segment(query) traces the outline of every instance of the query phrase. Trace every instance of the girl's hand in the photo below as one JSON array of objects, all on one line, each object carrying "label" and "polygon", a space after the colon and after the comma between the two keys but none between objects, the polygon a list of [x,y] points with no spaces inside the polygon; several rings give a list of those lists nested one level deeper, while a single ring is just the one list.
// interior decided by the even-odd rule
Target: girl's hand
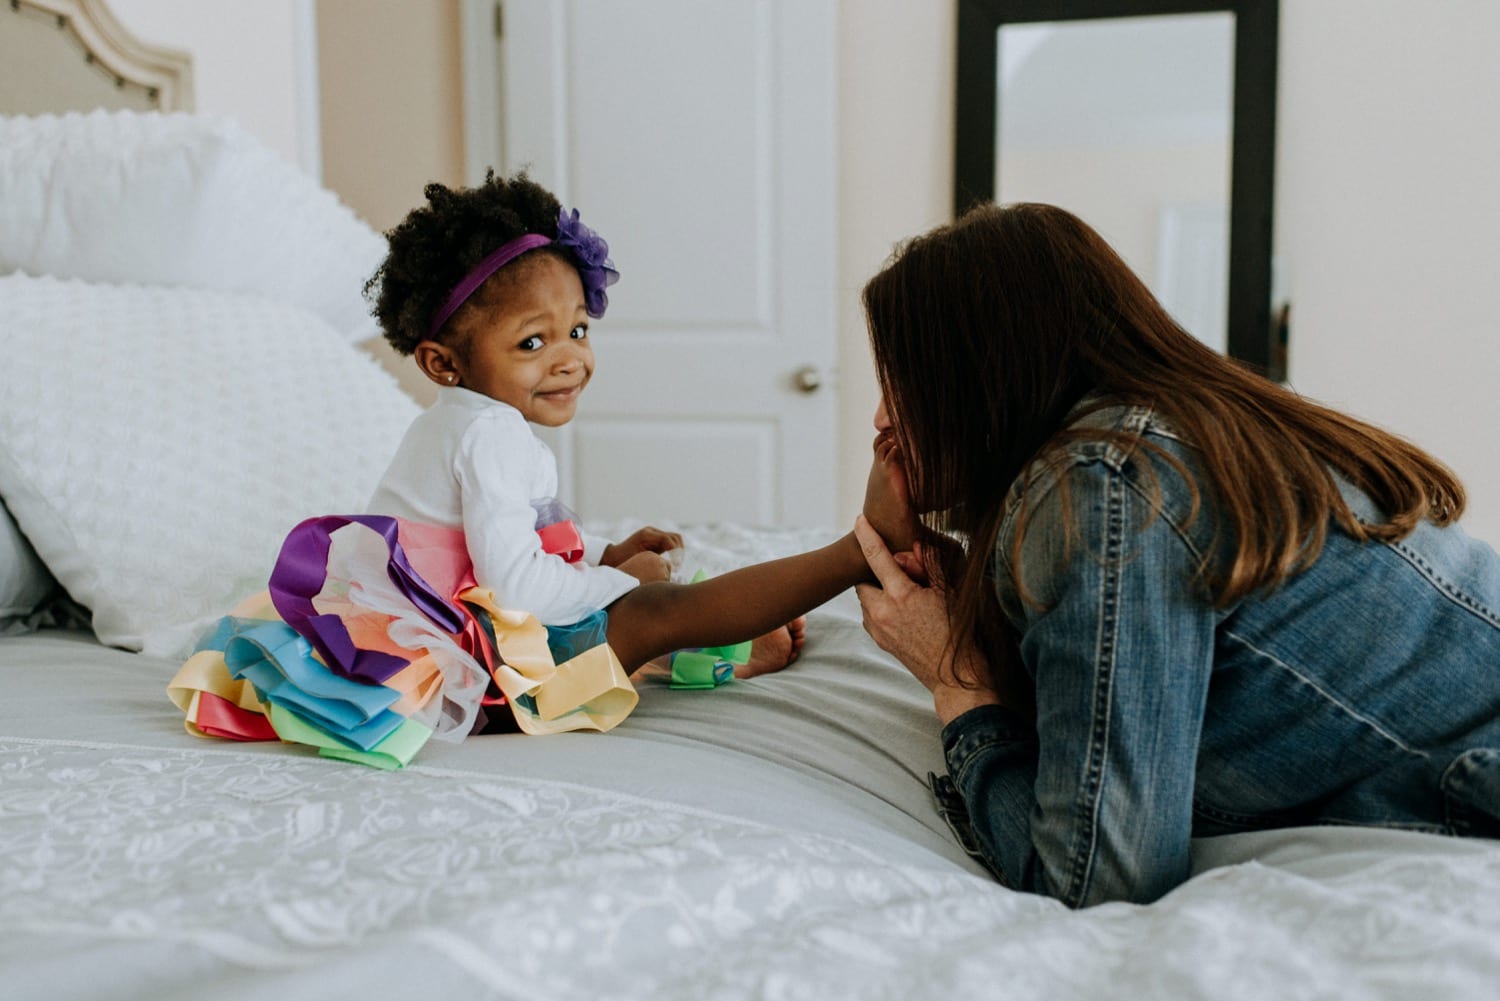
[{"label": "girl's hand", "polygon": [[911,577],[892,555],[882,539],[863,516],[855,521],[855,533],[870,567],[880,585],[859,584],[855,589],[862,609],[864,628],[881,648],[891,654],[932,693],[937,713],[944,724],[974,706],[1001,702],[997,694],[983,685],[985,663],[970,642],[951,643],[946,592]]},{"label": "girl's hand", "polygon": [[662,553],[683,547],[683,539],[679,533],[666,531],[647,525],[633,533],[625,540],[607,545],[600,558],[600,565],[624,568],[623,564],[636,555],[642,553]]},{"label": "girl's hand", "polygon": [[653,552],[636,552],[618,565],[618,569],[634,577],[643,584],[670,581],[671,566],[660,554]]},{"label": "girl's hand", "polygon": [[894,551],[911,551],[917,535],[917,521],[911,505],[905,467],[893,434],[889,431],[882,431],[874,440],[874,454],[862,514]]}]

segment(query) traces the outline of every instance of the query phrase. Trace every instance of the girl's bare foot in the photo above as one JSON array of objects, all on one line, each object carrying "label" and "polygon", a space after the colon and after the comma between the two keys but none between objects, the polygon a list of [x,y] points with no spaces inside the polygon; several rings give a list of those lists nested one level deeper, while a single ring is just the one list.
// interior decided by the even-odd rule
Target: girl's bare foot
[{"label": "girl's bare foot", "polygon": [[734,673],[736,678],[745,679],[781,670],[796,660],[805,641],[806,617],[800,616],[785,625],[754,640],[749,660],[744,664],[736,665]]}]

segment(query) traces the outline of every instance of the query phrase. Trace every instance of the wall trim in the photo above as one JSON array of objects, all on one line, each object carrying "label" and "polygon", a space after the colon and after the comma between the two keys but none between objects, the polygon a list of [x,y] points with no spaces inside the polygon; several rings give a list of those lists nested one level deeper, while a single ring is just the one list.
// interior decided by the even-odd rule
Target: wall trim
[{"label": "wall trim", "polygon": [[460,0],[460,47],[463,124],[463,160],[465,183],[472,186],[483,182],[486,171],[492,166],[503,169],[503,139],[500,126],[501,111],[499,47],[496,43],[496,22],[500,5],[497,0]]}]

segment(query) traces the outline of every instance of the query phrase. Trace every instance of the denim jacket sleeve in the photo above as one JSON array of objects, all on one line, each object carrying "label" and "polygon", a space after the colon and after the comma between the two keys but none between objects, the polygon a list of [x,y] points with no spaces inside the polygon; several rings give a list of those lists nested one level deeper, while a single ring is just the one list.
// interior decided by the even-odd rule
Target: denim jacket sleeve
[{"label": "denim jacket sleeve", "polygon": [[[1200,555],[1168,505],[1154,514],[1152,479],[1142,480],[1139,466],[1103,450],[1066,468],[1057,478],[1065,483],[1033,498],[1020,561],[1029,602],[1016,597],[1003,530],[996,567],[1003,604],[1020,627],[1022,660],[1036,683],[1036,726],[1002,706],[979,707],[951,721],[942,734],[948,767],[986,861],[1013,888],[1050,895],[1075,908],[1111,900],[1152,901],[1188,878],[1195,766],[1212,664],[1216,614],[1194,583]],[[1170,492],[1173,475],[1156,463],[1159,486]]]}]

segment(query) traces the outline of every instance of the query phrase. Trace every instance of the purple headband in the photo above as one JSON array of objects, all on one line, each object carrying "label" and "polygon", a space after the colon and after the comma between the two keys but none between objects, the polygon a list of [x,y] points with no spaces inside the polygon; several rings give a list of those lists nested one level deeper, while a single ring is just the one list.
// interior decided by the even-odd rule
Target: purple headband
[{"label": "purple headband", "polygon": [[[559,212],[556,243],[568,251],[579,274],[585,294],[586,313],[595,319],[603,316],[608,304],[606,288],[618,280],[619,274],[609,259],[607,242],[587,226],[581,223],[576,208],[570,213],[564,209]],[[506,243],[480,261],[451,291],[433,315],[426,336],[433,338],[445,323],[481,285],[506,264],[530,250],[553,243],[554,239],[535,233],[528,233]]]}]

